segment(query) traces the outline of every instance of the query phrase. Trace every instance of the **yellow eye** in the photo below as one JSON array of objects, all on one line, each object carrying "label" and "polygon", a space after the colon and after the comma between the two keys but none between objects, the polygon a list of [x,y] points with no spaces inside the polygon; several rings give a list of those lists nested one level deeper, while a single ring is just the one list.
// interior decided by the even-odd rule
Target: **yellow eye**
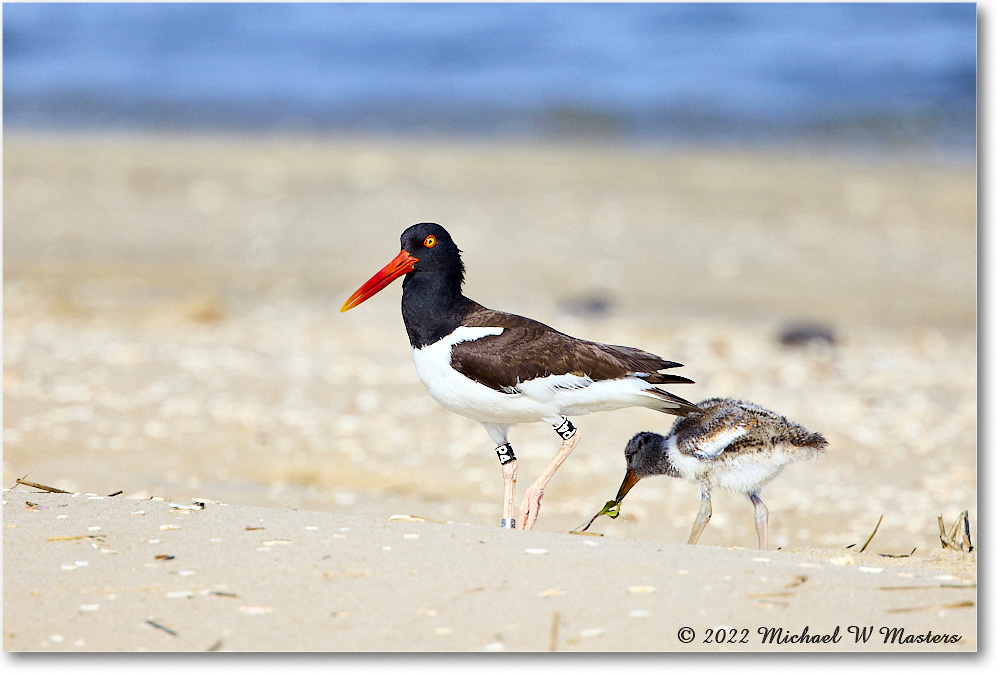
[{"label": "yellow eye", "polygon": [[435,236],[430,235],[425,238],[423,245],[427,248],[432,248],[436,245],[437,241]]}]

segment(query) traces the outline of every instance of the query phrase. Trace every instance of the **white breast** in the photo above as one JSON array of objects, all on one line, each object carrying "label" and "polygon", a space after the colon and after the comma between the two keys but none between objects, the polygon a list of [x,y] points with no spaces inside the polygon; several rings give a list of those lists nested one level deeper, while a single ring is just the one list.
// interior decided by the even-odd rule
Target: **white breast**
[{"label": "white breast", "polygon": [[480,422],[503,424],[538,421],[544,419],[558,420],[559,414],[554,403],[543,405],[519,393],[503,393],[472,380],[454,369],[451,364],[451,348],[456,344],[502,333],[503,327],[460,327],[437,342],[418,349],[410,348],[418,376],[434,399],[449,410]]}]

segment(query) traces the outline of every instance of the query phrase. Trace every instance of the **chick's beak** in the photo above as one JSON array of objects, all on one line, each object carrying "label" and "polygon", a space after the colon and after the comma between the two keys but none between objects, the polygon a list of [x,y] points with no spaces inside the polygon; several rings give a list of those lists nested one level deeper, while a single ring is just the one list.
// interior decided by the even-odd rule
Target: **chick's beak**
[{"label": "chick's beak", "polygon": [[620,503],[633,486],[640,480],[640,476],[635,471],[630,468],[627,471],[621,486],[616,496],[615,501]]}]

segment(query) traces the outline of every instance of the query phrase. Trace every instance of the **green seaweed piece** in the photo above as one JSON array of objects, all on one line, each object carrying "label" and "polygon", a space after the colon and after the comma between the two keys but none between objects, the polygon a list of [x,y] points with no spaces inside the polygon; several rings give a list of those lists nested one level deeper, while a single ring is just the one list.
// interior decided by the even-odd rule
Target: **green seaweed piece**
[{"label": "green seaweed piece", "polygon": [[606,503],[602,509],[597,515],[607,515],[613,519],[617,518],[620,514],[620,502],[613,500],[606,502]]}]

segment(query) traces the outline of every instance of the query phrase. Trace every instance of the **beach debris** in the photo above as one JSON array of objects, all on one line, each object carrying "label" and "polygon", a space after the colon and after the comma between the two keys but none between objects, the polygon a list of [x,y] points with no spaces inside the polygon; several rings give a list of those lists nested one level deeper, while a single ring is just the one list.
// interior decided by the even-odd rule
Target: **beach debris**
[{"label": "beach debris", "polygon": [[165,593],[165,597],[169,599],[177,599],[190,598],[194,596],[194,592],[191,590],[182,590],[178,591],[170,591]]},{"label": "beach debris", "polygon": [[265,605],[244,605],[239,608],[241,612],[252,615],[260,615],[272,613],[272,607]]},{"label": "beach debris", "polygon": [[15,479],[15,485],[22,485],[35,488],[49,493],[72,494],[71,492],[31,481],[24,480],[25,477]]},{"label": "beach debris", "polygon": [[884,516],[884,514],[881,514],[876,524],[874,529],[859,551],[860,552],[864,552],[874,537],[878,530],[879,526],[880,526]]},{"label": "beach debris", "polygon": [[223,638],[219,638],[211,645],[205,651],[211,652],[220,651],[224,642]]},{"label": "beach debris", "polygon": [[628,587],[628,592],[634,594],[649,594],[653,593],[657,590],[654,586],[646,585],[636,585]]},{"label": "beach debris", "polygon": [[801,347],[813,343],[833,345],[835,341],[833,330],[827,325],[812,322],[796,321],[788,324],[779,331],[779,342],[783,345],[789,347]]},{"label": "beach debris", "polygon": [[[26,476],[15,479],[15,485],[22,485],[40,490],[44,492],[62,494],[79,494],[31,481],[26,480]],[[107,495],[109,498],[123,494],[123,490],[119,490]],[[88,493],[88,498],[103,498],[103,496],[93,495]]]},{"label": "beach debris", "polygon": [[958,602],[913,607],[897,608],[892,608],[885,610],[888,613],[898,613],[917,612],[934,611],[934,612],[951,609],[970,608],[975,606],[975,602],[971,601],[962,601]]},{"label": "beach debris", "polygon": [[275,539],[271,540],[263,541],[262,544],[264,546],[289,545],[293,543],[293,541],[288,539]]},{"label": "beach debris", "polygon": [[606,631],[602,628],[591,628],[587,629],[582,629],[580,632],[580,637],[585,638],[590,638],[599,637],[604,635]]},{"label": "beach debris", "polygon": [[585,524],[578,527],[574,530],[569,531],[573,534],[580,534],[585,533],[587,529],[591,526],[596,519],[602,515],[607,515],[613,519],[617,518],[620,514],[620,510],[621,502],[614,500],[609,500],[600,511],[596,514]]},{"label": "beach debris", "polygon": [[181,526],[172,524],[165,524],[161,525],[157,528],[161,531],[165,531],[178,530],[182,529]]},{"label": "beach debris", "polygon": [[966,581],[958,581],[954,583],[948,583],[920,585],[911,585],[889,586],[878,587],[878,590],[888,591],[909,590],[935,590],[943,588],[968,589],[972,589],[977,587],[976,582]]},{"label": "beach debris", "polygon": [[808,579],[808,577],[801,575],[794,575],[792,582],[785,586],[786,589],[794,588],[799,586],[805,583]]},{"label": "beach debris", "polygon": [[490,652],[505,651],[505,646],[502,642],[498,641],[494,641],[484,646],[484,650]]},{"label": "beach debris", "polygon": [[895,558],[905,558],[910,557],[914,554],[918,547],[914,547],[909,553],[894,554],[888,553],[878,553],[878,555],[882,557]]},{"label": "beach debris", "polygon": [[524,553],[532,555],[544,555],[548,553],[548,549],[538,548],[524,548]]},{"label": "beach debris", "polygon": [[203,503],[182,504],[171,502],[167,505],[172,509],[183,512],[188,512],[193,511],[204,510],[205,506]]},{"label": "beach debris", "polygon": [[177,632],[153,620],[149,619],[145,623],[156,629],[160,630],[170,635],[175,637],[177,636]]},{"label": "beach debris", "polygon": [[46,542],[69,541],[87,539],[94,539],[103,543],[105,536],[103,535],[73,535],[69,536],[56,536],[47,538]]},{"label": "beach debris", "polygon": [[560,620],[560,616],[558,612],[553,612],[552,623],[551,622],[550,634],[549,651],[556,652],[558,647],[558,641]]},{"label": "beach debris", "polygon": [[78,609],[83,612],[92,612],[97,611],[100,607],[100,605],[95,603],[96,604],[81,604]]},{"label": "beach debris", "polygon": [[772,591],[770,592],[754,592],[746,594],[748,598],[761,598],[784,597],[794,596],[794,593],[790,591]]},{"label": "beach debris", "polygon": [[443,521],[420,516],[401,514],[396,514],[391,516],[387,519],[391,522],[396,522],[400,521],[407,522],[429,522],[441,524],[447,524]]},{"label": "beach debris", "polygon": [[883,572],[884,568],[879,567],[859,566],[857,571],[864,573],[868,573],[875,574]]},{"label": "beach debris", "polygon": [[630,610],[629,616],[635,618],[645,618],[651,616],[651,612],[649,610],[641,609]]},{"label": "beach debris", "polygon": [[156,561],[157,560],[171,560],[175,559],[175,555],[165,554],[160,554],[155,556]]},{"label": "beach debris", "polygon": [[251,526],[249,525],[245,527],[246,532],[247,531],[251,531],[260,530],[266,529],[262,526]]},{"label": "beach debris", "polygon": [[852,566],[856,564],[855,557],[848,555],[842,556],[831,558],[828,561],[830,564],[840,566]]},{"label": "beach debris", "polygon": [[537,597],[542,598],[559,597],[565,595],[566,591],[556,588],[550,588],[540,592]]},{"label": "beach debris", "polygon": [[[971,553],[974,548],[971,541],[970,527],[968,515],[968,510],[963,510],[946,535],[943,518],[943,515],[938,515],[939,531],[940,540],[943,548],[949,548],[960,551]],[[958,539],[960,534],[961,540]]]}]

